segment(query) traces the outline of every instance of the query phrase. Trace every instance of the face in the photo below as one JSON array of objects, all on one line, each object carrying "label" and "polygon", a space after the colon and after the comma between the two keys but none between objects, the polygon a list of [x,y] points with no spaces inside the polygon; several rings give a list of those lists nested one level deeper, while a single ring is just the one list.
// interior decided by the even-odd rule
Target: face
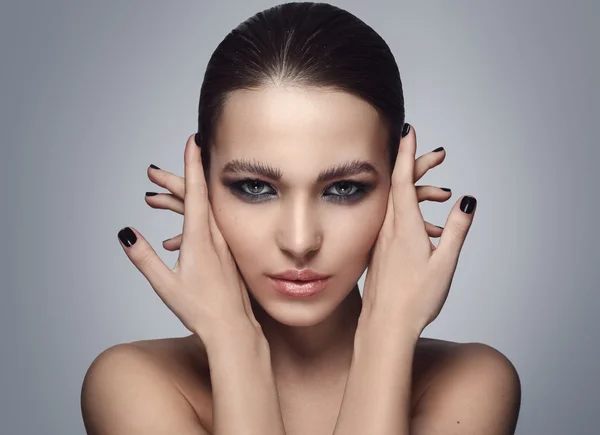
[{"label": "face", "polygon": [[[230,249],[251,294],[266,312],[278,322],[291,326],[311,326],[325,320],[339,305],[353,288],[368,265],[369,253],[377,237],[385,215],[390,182],[384,122],[376,110],[363,100],[345,92],[302,87],[273,86],[251,91],[236,91],[230,94],[216,129],[211,154],[209,193],[215,219]],[[308,298],[291,297],[278,292],[269,276],[290,269],[306,269],[331,276],[324,290]],[[354,161],[364,162],[373,169],[318,180],[319,174]],[[259,173],[230,164],[236,161],[250,162],[270,171]],[[223,171],[226,166],[233,167],[231,171]]]}]

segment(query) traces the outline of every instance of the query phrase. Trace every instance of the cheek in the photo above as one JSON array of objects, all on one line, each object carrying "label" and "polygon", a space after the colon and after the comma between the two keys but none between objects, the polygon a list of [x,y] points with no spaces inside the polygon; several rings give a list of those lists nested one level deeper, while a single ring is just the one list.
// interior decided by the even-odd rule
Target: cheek
[{"label": "cheek", "polygon": [[369,206],[340,214],[332,218],[327,227],[326,233],[335,251],[349,257],[353,257],[361,261],[365,260],[379,233],[386,208],[374,207]]},{"label": "cheek", "polygon": [[339,249],[351,249],[356,250],[356,253],[365,253],[370,250],[377,238],[385,217],[387,205],[389,189],[383,188],[378,188],[372,192],[370,196],[365,202],[350,210],[340,207],[339,212],[331,216],[331,223],[329,226],[330,234],[334,234]]},{"label": "cheek", "polygon": [[260,220],[260,215],[256,215],[251,213],[244,213],[242,209],[232,204],[228,204],[226,200],[219,202],[218,199],[214,201],[213,211],[214,209],[215,219],[231,251],[233,256],[240,267],[245,264],[254,260],[259,256],[261,247],[264,246],[264,241],[267,236],[265,232],[268,227],[265,224],[264,219]]}]

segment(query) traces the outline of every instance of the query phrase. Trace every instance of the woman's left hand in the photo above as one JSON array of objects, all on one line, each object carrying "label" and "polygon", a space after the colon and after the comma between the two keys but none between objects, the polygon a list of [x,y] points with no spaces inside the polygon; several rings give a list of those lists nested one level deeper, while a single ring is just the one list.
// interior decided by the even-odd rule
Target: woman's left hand
[{"label": "woman's left hand", "polygon": [[430,241],[420,209],[414,183],[416,140],[414,128],[410,125],[410,131],[401,140],[391,183],[386,215],[373,249],[364,285],[361,319],[376,319],[378,324],[396,328],[400,322],[404,328],[408,328],[418,334],[438,316],[447,298],[460,253],[473,219],[477,199],[470,196],[461,197],[455,204],[448,217],[437,248]]}]

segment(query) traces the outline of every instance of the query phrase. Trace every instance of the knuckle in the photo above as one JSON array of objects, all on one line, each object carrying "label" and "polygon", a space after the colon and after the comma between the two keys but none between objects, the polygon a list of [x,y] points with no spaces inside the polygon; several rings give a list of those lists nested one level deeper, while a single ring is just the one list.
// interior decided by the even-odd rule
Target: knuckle
[{"label": "knuckle", "polygon": [[185,187],[185,179],[186,178],[177,176],[177,180],[174,183],[174,189],[171,191],[175,194],[179,196],[183,196],[183,194]]},{"label": "knuckle", "polygon": [[204,178],[199,174],[196,175],[192,178],[194,179],[189,180],[190,186],[195,190],[204,196],[205,195],[207,194],[207,189]]},{"label": "knuckle", "polygon": [[446,227],[455,237],[462,238],[466,237],[467,232],[467,228],[463,225],[456,222],[446,226]]},{"label": "knuckle", "polygon": [[407,177],[403,174],[399,173],[396,173],[392,175],[391,183],[395,190],[401,191],[405,189],[408,184],[413,185],[411,180],[409,181]]},{"label": "knuckle", "polygon": [[412,207],[413,201],[417,201],[417,192],[412,183],[407,181],[403,182],[399,182],[394,188],[395,196],[400,202],[400,206],[394,209],[396,212],[401,214],[405,211],[407,211]]},{"label": "knuckle", "polygon": [[137,265],[143,268],[146,268],[151,267],[154,261],[154,256],[150,249],[144,249],[137,253],[137,254],[134,259]]}]

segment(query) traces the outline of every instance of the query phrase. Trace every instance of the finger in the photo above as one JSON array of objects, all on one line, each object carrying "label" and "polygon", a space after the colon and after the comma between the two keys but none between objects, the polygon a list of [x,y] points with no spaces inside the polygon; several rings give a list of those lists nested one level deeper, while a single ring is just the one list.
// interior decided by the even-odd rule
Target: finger
[{"label": "finger", "polygon": [[164,170],[155,168],[149,167],[147,171],[148,176],[151,181],[159,186],[164,188],[168,190],[177,197],[183,201],[185,190],[185,185],[184,178],[176,175]]},{"label": "finger", "polygon": [[[212,216],[211,221],[211,231],[214,231],[213,228],[217,228],[218,234],[213,237],[218,241],[214,243],[216,243],[219,254],[225,256],[228,254],[227,250],[229,249],[227,244],[222,236],[214,219]],[[173,251],[180,249],[182,237],[182,233],[174,237],[163,241],[163,246],[166,250]]]},{"label": "finger", "polygon": [[432,151],[423,155],[418,158],[415,163],[414,176],[414,181],[415,183],[421,179],[429,170],[441,164],[445,159],[446,154],[443,148],[438,148],[439,151]]},{"label": "finger", "polygon": [[147,204],[153,208],[157,209],[161,209],[170,210],[182,215],[184,214],[184,201],[171,194],[151,192],[147,192],[145,197]]},{"label": "finger", "polygon": [[162,242],[165,249],[171,251],[175,251],[180,249],[182,237],[182,233],[172,238],[166,240]]},{"label": "finger", "polygon": [[409,125],[409,130],[406,134],[401,140],[396,162],[392,176],[392,191],[394,206],[394,224],[398,229],[401,226],[405,228],[414,228],[422,225],[423,220],[418,203],[416,191],[414,184],[414,174],[416,143],[416,135],[413,127]]},{"label": "finger", "polygon": [[[434,186],[416,186],[418,202],[421,202],[425,200],[429,200],[437,202],[445,202],[452,195],[451,191],[446,191]],[[442,228],[425,221],[426,233],[431,237],[440,237],[442,232]],[[389,195],[385,219],[390,219],[390,216],[393,215],[393,202],[391,199],[391,195]]]},{"label": "finger", "polygon": [[209,207],[207,189],[205,182],[200,153],[201,153],[200,147],[196,145],[194,137],[196,135],[191,135],[187,141],[184,155],[185,177],[184,211],[182,244],[180,249],[182,257],[181,264],[189,259],[192,264],[197,264],[201,252],[206,248],[211,248],[211,237],[209,227],[209,218],[208,211]]},{"label": "finger", "polygon": [[209,224],[212,240],[217,251],[221,259],[224,260],[229,257],[229,248],[216,222],[212,208],[209,200],[208,215],[209,213]]},{"label": "finger", "polygon": [[246,289],[246,284],[242,277],[241,272],[225,239],[223,236],[221,231],[217,224],[211,204],[209,204],[209,217],[210,227],[214,248],[220,260],[229,270],[233,269],[237,270],[239,279],[241,280],[242,296],[247,313],[249,316],[252,312]]},{"label": "finger", "polygon": [[435,186],[425,185],[422,186],[416,186],[417,199],[419,203],[425,200],[428,200],[436,202],[444,202],[448,200],[452,195],[451,189],[443,190],[446,188],[440,188]]},{"label": "finger", "polygon": [[164,291],[168,290],[171,286],[173,275],[171,271],[158,255],[147,241],[138,231],[131,227],[125,227],[118,232],[118,238],[126,254],[139,271],[143,274],[161,298]]},{"label": "finger", "polygon": [[426,231],[429,237],[437,238],[440,237],[444,229],[440,227],[432,224],[426,221],[425,220],[425,225]]},{"label": "finger", "polygon": [[406,122],[402,134],[392,176],[392,180],[401,183],[414,184],[414,175],[416,147],[416,139],[413,127]]},{"label": "finger", "polygon": [[455,267],[459,256],[472,222],[477,204],[477,200],[471,196],[465,195],[456,202],[449,215],[436,250],[436,254],[440,261],[447,262],[449,267]]},{"label": "finger", "polygon": [[393,193],[391,186],[388,195],[387,206],[383,222],[379,232],[382,236],[387,238],[393,236],[394,222],[394,218],[395,218],[394,214]]}]

